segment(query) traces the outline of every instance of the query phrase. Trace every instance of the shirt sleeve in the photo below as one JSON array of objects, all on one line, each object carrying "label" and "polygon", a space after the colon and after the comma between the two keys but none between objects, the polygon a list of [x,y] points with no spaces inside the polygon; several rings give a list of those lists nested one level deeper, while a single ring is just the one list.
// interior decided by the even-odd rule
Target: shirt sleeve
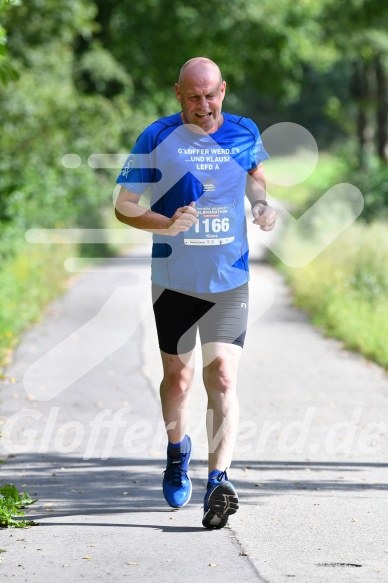
[{"label": "shirt sleeve", "polygon": [[249,170],[253,170],[262,162],[270,157],[264,147],[260,133],[259,129],[253,121],[249,119],[245,120],[246,125],[252,133],[253,137],[253,142],[250,153],[250,166]]},{"label": "shirt sleeve", "polygon": [[137,194],[142,195],[147,188],[151,184],[160,180],[161,174],[159,170],[155,169],[152,154],[155,146],[152,132],[147,128],[139,137],[135,145],[127,159],[116,181],[116,183]]}]

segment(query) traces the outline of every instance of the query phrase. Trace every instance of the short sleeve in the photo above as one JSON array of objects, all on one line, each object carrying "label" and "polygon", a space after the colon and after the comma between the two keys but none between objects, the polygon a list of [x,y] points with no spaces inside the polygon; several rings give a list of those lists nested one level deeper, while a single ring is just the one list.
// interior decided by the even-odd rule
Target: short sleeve
[{"label": "short sleeve", "polygon": [[139,137],[131,153],[128,157],[116,181],[116,183],[139,195],[143,194],[149,185],[160,180],[161,175],[159,171],[154,168],[154,164],[152,160],[152,153],[154,149],[154,141],[153,136],[147,128]]},{"label": "short sleeve", "polygon": [[269,158],[269,156],[264,147],[260,133],[258,128],[255,123],[250,120],[251,124],[251,130],[254,137],[254,142],[251,149],[250,170],[255,169],[260,163]]},{"label": "short sleeve", "polygon": [[252,149],[251,154],[251,168],[252,170],[257,167],[260,163],[269,158],[269,156],[264,147],[262,141],[260,133]]}]

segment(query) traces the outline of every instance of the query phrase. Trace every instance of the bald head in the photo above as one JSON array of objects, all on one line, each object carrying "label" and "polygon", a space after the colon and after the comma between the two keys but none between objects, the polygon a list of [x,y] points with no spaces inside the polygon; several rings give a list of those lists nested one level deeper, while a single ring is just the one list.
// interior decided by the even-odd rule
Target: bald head
[{"label": "bald head", "polygon": [[179,85],[184,85],[187,79],[191,79],[193,77],[203,76],[214,79],[218,79],[220,86],[222,82],[222,77],[221,72],[217,64],[211,60],[207,58],[203,57],[197,57],[189,60],[183,65],[180,71],[178,82]]},{"label": "bald head", "polygon": [[221,113],[222,103],[225,96],[226,83],[222,79],[219,67],[212,60],[202,57],[196,57],[186,62],[181,69],[178,82],[174,85],[177,99],[182,108],[181,118],[184,123],[191,125],[195,132],[197,126],[202,131],[209,133],[215,132],[223,124],[223,117]]}]

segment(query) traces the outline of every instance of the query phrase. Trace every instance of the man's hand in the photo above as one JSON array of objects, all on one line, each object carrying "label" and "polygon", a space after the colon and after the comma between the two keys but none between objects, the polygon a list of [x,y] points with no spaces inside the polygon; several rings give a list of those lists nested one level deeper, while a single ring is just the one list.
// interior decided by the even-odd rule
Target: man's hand
[{"label": "man's hand", "polygon": [[197,220],[198,214],[195,208],[195,202],[191,202],[190,205],[181,207],[177,209],[177,210],[171,218],[169,224],[166,235],[175,236],[179,233],[188,231],[192,226],[197,223],[198,219]]},{"label": "man's hand", "polygon": [[254,218],[253,223],[260,226],[261,230],[265,231],[269,231],[273,229],[275,225],[276,221],[276,215],[275,211],[272,207],[261,204],[256,204],[252,210],[252,214]]}]

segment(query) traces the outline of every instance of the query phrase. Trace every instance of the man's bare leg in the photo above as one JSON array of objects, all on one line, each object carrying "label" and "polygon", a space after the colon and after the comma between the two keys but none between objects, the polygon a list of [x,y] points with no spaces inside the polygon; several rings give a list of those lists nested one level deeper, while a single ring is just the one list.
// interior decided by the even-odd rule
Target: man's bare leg
[{"label": "man's bare leg", "polygon": [[242,350],[240,346],[217,342],[205,344],[202,348],[204,365],[203,372],[203,378],[208,397],[207,427],[209,452],[209,473],[214,470],[225,470],[231,463],[237,433],[239,417],[239,406],[236,391],[236,385],[238,365]]},{"label": "man's bare leg", "polygon": [[161,351],[161,355],[163,366],[164,376],[160,386],[160,393],[163,416],[166,427],[168,438],[171,443],[178,443],[182,441],[185,435],[185,431],[188,414],[189,398],[194,375],[194,350],[190,352],[182,355],[172,355]]},{"label": "man's bare leg", "polygon": [[203,346],[203,377],[208,396],[207,426],[209,450],[209,477],[204,502],[204,513],[202,523],[208,529],[222,528],[227,524],[228,518],[238,510],[238,496],[233,484],[229,482],[226,472],[231,463],[237,432],[239,416],[239,407],[236,392],[236,384],[238,364],[242,350],[240,346],[224,343],[210,343]]},{"label": "man's bare leg", "polygon": [[161,352],[164,374],[160,389],[163,415],[169,440],[167,451],[167,463],[163,481],[163,494],[169,505],[174,508],[180,508],[189,502],[192,491],[192,485],[188,473],[188,468],[191,456],[191,440],[185,433],[187,420],[190,390],[192,384],[194,371],[192,366],[194,359],[194,351],[179,356]]}]

